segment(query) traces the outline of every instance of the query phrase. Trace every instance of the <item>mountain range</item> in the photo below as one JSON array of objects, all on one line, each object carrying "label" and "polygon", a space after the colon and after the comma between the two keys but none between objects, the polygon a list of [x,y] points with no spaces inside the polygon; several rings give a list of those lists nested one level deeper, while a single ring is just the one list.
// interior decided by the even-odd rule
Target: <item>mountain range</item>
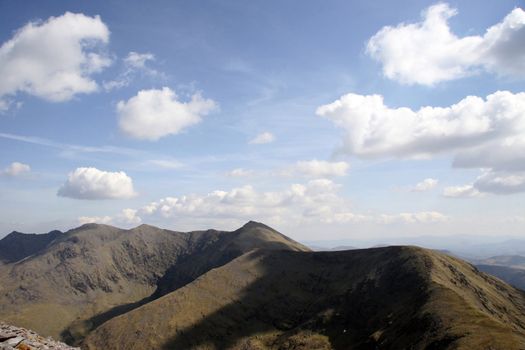
[{"label": "mountain range", "polygon": [[397,246],[336,251],[314,252],[262,223],[251,222],[232,232],[212,230],[188,232],[176,232],[145,225],[128,230],[100,224],[87,224],[64,233],[55,231],[42,235],[30,235],[13,232],[0,241],[0,315],[4,322],[32,329],[45,336],[52,336],[86,349],[407,349],[522,349],[525,342],[525,296],[523,292],[455,257],[439,252],[412,246]]}]

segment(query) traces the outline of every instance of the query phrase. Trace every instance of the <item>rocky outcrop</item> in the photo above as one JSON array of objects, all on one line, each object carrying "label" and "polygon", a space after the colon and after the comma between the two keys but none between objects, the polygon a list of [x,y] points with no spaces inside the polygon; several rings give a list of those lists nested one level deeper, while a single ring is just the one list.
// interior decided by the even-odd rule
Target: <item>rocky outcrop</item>
[{"label": "rocky outcrop", "polygon": [[23,328],[17,327],[0,322],[0,350],[31,350],[35,349],[48,350],[75,350],[79,348],[71,347],[63,343],[56,341],[49,337],[43,337],[33,331]]}]

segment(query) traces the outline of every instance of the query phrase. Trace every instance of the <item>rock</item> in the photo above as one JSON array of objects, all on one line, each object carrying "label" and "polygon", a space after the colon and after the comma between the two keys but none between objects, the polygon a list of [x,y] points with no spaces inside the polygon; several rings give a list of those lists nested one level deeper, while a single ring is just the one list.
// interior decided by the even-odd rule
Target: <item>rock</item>
[{"label": "rock", "polygon": [[50,338],[45,338],[30,330],[23,328],[13,326],[0,322],[0,350],[78,350],[79,348],[70,347],[66,344],[56,341]]}]

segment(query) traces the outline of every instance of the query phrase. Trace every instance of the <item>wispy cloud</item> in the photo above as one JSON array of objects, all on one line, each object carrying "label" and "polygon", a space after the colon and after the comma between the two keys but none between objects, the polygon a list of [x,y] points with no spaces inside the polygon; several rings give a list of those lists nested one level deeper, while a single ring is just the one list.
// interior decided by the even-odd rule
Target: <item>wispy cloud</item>
[{"label": "wispy cloud", "polygon": [[67,144],[58,142],[44,138],[32,136],[21,135],[6,133],[0,133],[1,138],[13,140],[32,144],[54,148],[66,151],[84,153],[103,153],[132,156],[143,155],[146,153],[140,150],[106,145],[102,146],[91,146],[71,144]]}]

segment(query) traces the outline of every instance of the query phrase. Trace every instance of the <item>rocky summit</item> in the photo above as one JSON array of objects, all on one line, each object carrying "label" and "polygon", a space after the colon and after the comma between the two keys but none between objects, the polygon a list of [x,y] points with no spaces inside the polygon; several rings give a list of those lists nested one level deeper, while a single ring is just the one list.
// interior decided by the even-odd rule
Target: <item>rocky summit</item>
[{"label": "rocky summit", "polygon": [[48,350],[79,350],[79,348],[72,347],[60,342],[56,341],[49,337],[44,337],[33,331],[23,328],[10,325],[0,322],[0,350],[31,350],[35,349]]}]

